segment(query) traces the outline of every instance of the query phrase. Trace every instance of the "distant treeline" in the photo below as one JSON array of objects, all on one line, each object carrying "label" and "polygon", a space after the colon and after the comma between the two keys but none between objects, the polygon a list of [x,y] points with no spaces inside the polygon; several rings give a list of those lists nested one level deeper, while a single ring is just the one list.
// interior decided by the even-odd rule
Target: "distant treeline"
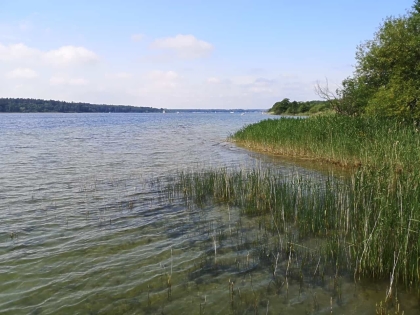
[{"label": "distant treeline", "polygon": [[291,101],[287,97],[281,101],[274,104],[269,110],[269,112],[278,115],[287,114],[291,115],[300,114],[313,114],[327,110],[331,108],[329,102],[325,101],[317,101],[319,100],[303,102]]},{"label": "distant treeline", "polygon": [[49,100],[34,99],[12,98],[0,98],[0,112],[18,112],[22,113],[29,112],[55,112],[68,113],[73,112],[82,113],[102,113],[106,112],[119,113],[133,113],[162,112],[162,109],[160,109],[149,107],[140,107],[124,105],[105,105],[103,104],[99,105],[87,103],[79,103]]}]

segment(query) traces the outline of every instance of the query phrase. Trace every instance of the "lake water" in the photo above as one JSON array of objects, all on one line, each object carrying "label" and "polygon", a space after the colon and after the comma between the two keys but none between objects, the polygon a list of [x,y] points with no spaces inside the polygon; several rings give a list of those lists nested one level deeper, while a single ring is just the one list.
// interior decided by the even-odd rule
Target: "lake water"
[{"label": "lake water", "polygon": [[[259,266],[259,258],[252,253],[254,240],[262,237],[255,220],[239,216],[239,210],[216,206],[200,209],[187,206],[179,200],[171,200],[160,193],[166,178],[178,171],[226,166],[243,168],[270,164],[285,171],[316,172],[296,167],[290,163],[276,161],[241,149],[226,141],[229,135],[244,126],[269,117],[258,113],[234,114],[224,113],[183,113],[175,114],[0,114],[0,314],[217,314],[292,313],[297,314],[330,313],[332,308],[338,314],[374,314],[374,304],[384,299],[383,285],[367,283],[356,289],[353,283],[343,281],[342,287],[345,297],[340,303],[332,302],[328,286],[303,286],[297,282],[291,284],[288,293],[270,292],[270,271]],[[416,314],[418,307],[410,298],[406,298],[406,314]],[[218,250],[219,268],[212,268],[214,243]],[[233,307],[233,292],[238,303]]]}]

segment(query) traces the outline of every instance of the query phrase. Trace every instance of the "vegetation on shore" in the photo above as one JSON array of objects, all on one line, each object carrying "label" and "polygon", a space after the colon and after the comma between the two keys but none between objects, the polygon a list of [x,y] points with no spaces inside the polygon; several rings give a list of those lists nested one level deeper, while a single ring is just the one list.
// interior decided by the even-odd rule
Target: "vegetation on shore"
[{"label": "vegetation on shore", "polygon": [[[316,89],[318,96],[327,101],[329,105],[336,113],[345,115],[356,116],[365,115],[396,118],[407,121],[420,121],[420,62],[420,7],[420,0],[415,0],[413,6],[405,15],[386,18],[372,39],[366,41],[357,47],[355,70],[353,74],[342,81],[342,85],[334,91],[329,89],[328,80],[324,86],[317,84]],[[296,112],[296,101],[290,110],[289,99],[285,99],[275,104],[271,110],[274,114],[283,114],[287,110]]]},{"label": "vegetation on shore", "polygon": [[267,120],[247,126],[235,133],[232,137],[238,144],[256,150],[273,154],[324,161],[346,167],[357,167],[362,166],[377,169],[388,168],[386,169],[410,171],[420,164],[420,137],[419,130],[416,125],[400,121],[396,119],[385,119],[374,117],[351,117],[339,115],[314,116],[306,119],[292,119],[286,118],[274,120]]},{"label": "vegetation on shore", "polygon": [[[328,161],[343,166],[362,166],[374,169],[387,168],[394,171],[409,171],[420,166],[420,162],[418,150],[419,144],[418,128],[420,121],[420,40],[420,0],[416,0],[412,8],[403,16],[387,18],[372,39],[359,46],[356,53],[356,63],[354,75],[344,80],[341,87],[335,93],[329,90],[328,86],[317,86],[318,95],[322,96],[337,116],[313,117],[306,120],[293,120],[265,121],[239,131],[232,137],[239,143],[249,147],[277,154]],[[297,108],[297,103],[285,99],[274,105],[271,111],[275,113],[287,113],[292,108]]]},{"label": "vegetation on shore", "polygon": [[287,97],[281,101],[274,104],[268,111],[270,113],[276,115],[311,115],[331,110],[331,106],[329,102],[325,101],[321,101],[319,100],[303,102],[291,101]]},{"label": "vegetation on shore", "polygon": [[[327,87],[316,86],[318,93],[334,111],[335,115],[298,120],[283,119],[275,121],[266,121],[246,127],[231,137],[240,144],[262,151],[283,155],[327,161],[344,166],[361,166],[374,170],[386,168],[392,172],[409,172],[420,166],[419,144],[420,106],[420,36],[420,0],[416,0],[412,8],[403,16],[387,18],[372,39],[357,47],[355,75],[344,80],[341,87],[334,93]],[[287,113],[292,108],[297,108],[297,103],[285,99],[274,105],[271,111],[275,113]]]},{"label": "vegetation on shore", "polygon": [[328,100],[337,113],[348,115],[371,115],[396,118],[408,121],[420,121],[420,62],[420,9],[420,0],[416,0],[410,10],[403,16],[386,18],[372,39],[365,42],[357,47],[355,71],[353,75],[343,80],[341,88],[337,89],[335,93],[329,90],[328,86],[321,87],[318,85],[317,91],[319,95]]},{"label": "vegetation on shore", "polygon": [[79,103],[49,100],[35,99],[13,98],[0,98],[0,112],[7,113],[14,113],[18,112],[22,113],[31,112],[55,112],[68,113],[72,112],[83,113],[106,113],[110,112],[115,113],[137,113],[158,112],[162,112],[162,109],[160,109],[149,107],[141,107],[122,105],[105,105],[103,104],[99,105],[87,103]]}]

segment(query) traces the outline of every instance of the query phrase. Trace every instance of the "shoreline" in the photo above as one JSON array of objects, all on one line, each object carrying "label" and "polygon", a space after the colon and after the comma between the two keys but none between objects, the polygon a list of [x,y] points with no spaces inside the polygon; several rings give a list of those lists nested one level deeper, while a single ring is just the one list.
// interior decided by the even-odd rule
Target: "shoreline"
[{"label": "shoreline", "polygon": [[[313,156],[309,154],[300,154],[292,153],[293,150],[284,149],[282,150],[276,149],[271,146],[266,145],[259,143],[256,141],[242,141],[233,139],[230,141],[238,146],[251,151],[275,157],[283,158],[289,160],[315,163],[321,165],[325,165],[342,169],[343,170],[354,170],[360,168],[363,164],[359,161],[354,161],[353,163],[345,162],[339,160],[335,160],[325,157],[317,156]],[[301,150],[294,150],[296,152]]]}]

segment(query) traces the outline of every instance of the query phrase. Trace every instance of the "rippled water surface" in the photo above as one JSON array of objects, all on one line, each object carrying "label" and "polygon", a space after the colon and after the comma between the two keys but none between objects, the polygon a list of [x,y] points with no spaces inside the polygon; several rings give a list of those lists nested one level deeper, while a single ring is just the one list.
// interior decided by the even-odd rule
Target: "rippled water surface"
[{"label": "rippled water surface", "polygon": [[[357,290],[351,282],[343,282],[342,287],[345,297],[340,303],[332,303],[328,279],[323,286],[303,286],[299,281],[291,282],[287,294],[273,291],[269,269],[261,267],[258,256],[254,255],[253,244],[263,236],[255,219],[240,216],[237,209],[214,206],[201,209],[190,207],[180,200],[169,198],[160,192],[167,177],[179,171],[224,166],[246,167],[268,162],[225,141],[228,136],[245,125],[267,118],[259,113],[236,114],[218,113],[170,114],[0,114],[0,314],[217,314],[293,313],[297,314],[330,313],[332,306],[338,314],[374,314],[374,304],[384,298],[383,286],[369,283]],[[417,306],[407,297],[407,314],[416,314]],[[275,167],[290,171],[294,166],[277,162]],[[279,263],[279,270],[287,264],[286,260]]]}]

